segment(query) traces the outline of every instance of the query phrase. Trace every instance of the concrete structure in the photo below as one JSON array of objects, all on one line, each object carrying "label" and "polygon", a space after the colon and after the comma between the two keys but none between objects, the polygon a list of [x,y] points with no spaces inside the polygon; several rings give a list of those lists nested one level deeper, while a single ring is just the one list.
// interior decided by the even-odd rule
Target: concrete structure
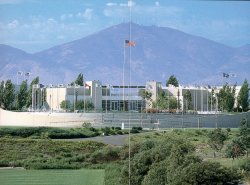
[{"label": "concrete structure", "polygon": [[[44,86],[40,84],[33,86],[32,97],[32,111],[42,111],[59,112],[66,111],[60,106],[62,101],[66,101],[70,102],[72,111],[72,108],[74,112],[78,112],[76,105],[77,102],[82,101],[85,103],[88,102],[93,103],[95,112],[104,111],[138,111],[144,108],[144,101],[140,95],[140,90],[145,89],[145,86],[113,86],[109,85],[103,86],[100,81],[86,81],[85,86],[73,85],[54,85]],[[85,107],[83,111],[85,112]]]},{"label": "concrete structure", "polygon": [[[152,102],[156,102],[160,90],[162,90],[167,96],[176,98],[178,103],[180,103],[180,110],[184,110],[184,108],[187,104],[187,102],[184,98],[184,94],[188,91],[190,91],[192,99],[191,105],[192,105],[194,111],[211,111],[211,107],[208,102],[211,95],[211,90],[213,90],[206,87],[185,86],[181,86],[177,87],[171,85],[167,87],[163,87],[160,82],[151,81],[147,83],[147,90],[152,93]],[[147,108],[151,108],[153,107],[153,103],[147,103]]]},{"label": "concrete structure", "polygon": [[[215,94],[219,93],[220,89],[224,88],[221,86],[217,87],[199,86],[182,86],[176,87],[171,85],[167,87],[161,86],[163,85],[159,82],[153,81],[148,81],[146,84],[146,90],[150,92],[152,95],[150,100],[147,100],[146,104],[146,108],[150,108],[154,107],[152,102],[156,102],[157,99],[160,91],[164,91],[167,95],[167,96],[174,97],[177,99],[180,104],[180,111],[185,110],[185,107],[187,107],[187,100],[185,100],[184,96],[187,91],[190,91],[192,99],[191,105],[192,105],[194,111],[203,112],[211,112],[218,111],[218,102],[213,102],[211,99],[212,97],[216,99],[216,98]],[[235,97],[237,97],[241,88],[241,86],[236,86],[235,91]],[[237,105],[237,98],[235,98],[235,108]],[[213,89],[214,93],[213,96],[211,96],[212,91]]]},{"label": "concrete structure", "polygon": [[89,122],[94,126],[99,126],[102,121],[102,113],[94,113],[96,114],[90,113],[58,113],[52,112],[54,113],[48,112],[19,112],[7,111],[0,108],[0,126],[20,126],[37,127],[41,126],[48,127],[82,127],[83,122]]},{"label": "concrete structure", "polygon": [[[140,111],[144,109],[153,108],[156,102],[160,92],[163,91],[167,96],[176,98],[180,108],[177,111],[187,110],[187,100],[183,97],[188,90],[191,94],[192,100],[191,104],[192,110],[202,112],[212,112],[217,111],[218,102],[211,101],[211,94],[212,89],[216,95],[222,87],[191,86],[182,86],[176,87],[172,86],[164,87],[160,82],[152,81],[147,81],[145,86],[118,86],[104,85],[99,81],[86,81],[85,86],[71,85],[55,85],[57,86],[49,85],[50,86],[36,85],[33,86],[32,110],[45,110],[53,112],[60,112],[64,111],[60,105],[62,101],[69,101],[71,105],[71,111],[77,112],[76,103],[77,101],[91,102],[94,106],[94,112],[107,111]],[[148,91],[152,94],[150,98],[145,100],[140,95],[142,90]],[[237,85],[236,90],[236,98],[241,87]],[[85,113],[85,107],[83,111]]]}]

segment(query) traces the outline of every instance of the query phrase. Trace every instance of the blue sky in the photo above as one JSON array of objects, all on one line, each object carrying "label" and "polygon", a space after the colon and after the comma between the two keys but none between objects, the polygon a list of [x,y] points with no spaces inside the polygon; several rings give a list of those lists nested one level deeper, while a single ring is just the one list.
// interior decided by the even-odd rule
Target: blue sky
[{"label": "blue sky", "polygon": [[129,7],[131,7],[133,22],[144,25],[152,25],[175,28],[188,33],[200,36],[234,47],[250,44],[250,1],[223,1],[173,0],[134,0],[129,3],[125,0],[0,0],[0,44],[6,44],[33,53],[67,42],[81,38],[113,25],[129,21]]}]

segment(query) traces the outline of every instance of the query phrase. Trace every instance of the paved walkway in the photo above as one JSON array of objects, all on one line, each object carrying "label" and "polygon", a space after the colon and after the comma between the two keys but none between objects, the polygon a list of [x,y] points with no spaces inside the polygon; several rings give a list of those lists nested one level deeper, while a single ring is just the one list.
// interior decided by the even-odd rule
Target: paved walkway
[{"label": "paved walkway", "polygon": [[78,141],[85,140],[98,141],[103,143],[112,145],[121,146],[125,145],[127,142],[128,135],[113,135],[109,136],[103,136],[93,137],[87,138],[71,139],[68,140],[72,141]]}]

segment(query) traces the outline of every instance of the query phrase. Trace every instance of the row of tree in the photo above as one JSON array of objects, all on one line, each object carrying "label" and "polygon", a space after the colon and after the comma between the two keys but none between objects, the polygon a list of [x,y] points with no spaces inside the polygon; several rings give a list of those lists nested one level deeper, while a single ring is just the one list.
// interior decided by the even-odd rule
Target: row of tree
[{"label": "row of tree", "polygon": [[[236,90],[236,85],[232,87],[227,84],[226,83],[223,87],[219,92],[215,94],[213,88],[209,99],[209,105],[218,105],[218,110],[231,112],[232,111],[249,111],[249,104],[248,100],[249,94],[249,85],[246,79],[243,84],[237,97],[235,96]],[[15,87],[11,80],[7,80],[6,82],[2,81],[0,85],[0,107],[10,110],[14,109],[19,110],[25,109],[30,107],[32,103],[32,85],[39,83],[39,77],[34,78],[29,86],[26,81],[23,81],[20,87],[19,91],[15,92]],[[159,91],[157,100],[153,103],[153,107],[160,109],[179,109],[181,106],[179,99],[169,95],[163,91]],[[192,97],[191,93],[188,89],[184,94],[184,99],[183,101],[185,110],[189,110],[193,109],[192,102]],[[167,86],[172,85],[178,88],[179,84],[177,78],[173,75],[171,75],[166,83]],[[77,76],[76,80],[71,83],[72,85],[75,84],[82,86],[84,86],[84,81],[83,74],[81,73]],[[143,99],[147,100],[151,100],[152,94],[147,90],[139,92]],[[237,103],[236,109],[234,106],[236,101]],[[92,104],[88,106],[91,108]]]},{"label": "row of tree", "polygon": [[91,102],[90,101],[78,100],[75,102],[75,105],[69,102],[71,101],[67,100],[64,100],[60,103],[60,107],[64,110],[69,111],[67,110],[71,111],[75,109],[76,110],[82,111],[84,110],[89,111],[94,109],[94,104]]},{"label": "row of tree", "polygon": [[[236,84],[232,87],[230,86],[226,83],[221,90],[217,93],[214,92],[214,89],[212,89],[208,102],[210,106],[214,106],[214,109],[218,109],[220,111],[226,111],[230,112],[235,111],[248,111],[249,109],[249,85],[246,79],[245,79],[242,85],[237,97],[236,96]],[[172,97],[174,96],[169,96],[168,93],[164,92],[165,91],[160,90],[156,102],[154,102],[153,107],[160,109],[179,109],[181,106],[179,99],[179,92],[178,94],[178,98]],[[183,98],[184,110],[190,110],[194,109],[193,105],[192,104],[192,95],[190,90],[188,90],[183,94]],[[167,81],[166,82],[166,86],[168,86],[172,85],[176,87],[179,87],[179,83],[177,79],[174,75],[171,75]],[[145,90],[142,94],[143,99],[150,100],[152,95],[151,93]],[[236,108],[235,105],[235,101],[236,103]]]},{"label": "row of tree", "polygon": [[0,87],[0,107],[1,107],[7,110],[21,110],[26,109],[30,107],[32,103],[32,86],[39,83],[39,77],[34,78],[32,81],[28,86],[27,80],[23,81],[20,86],[19,90],[14,89],[16,88],[14,84],[10,81],[12,80],[3,81],[1,82]]},{"label": "row of tree", "polygon": [[[1,82],[0,87],[0,107],[5,109],[8,110],[16,110],[20,111],[22,110],[26,110],[32,106],[32,86],[36,84],[39,84],[39,77],[37,77],[32,80],[30,84],[28,84],[27,80],[23,81],[22,82],[19,89],[10,81],[12,80],[3,81]],[[75,103],[75,108],[78,110],[84,110],[84,106],[86,110],[90,110],[94,109],[94,105],[90,102],[86,102],[80,100]],[[83,74],[81,73],[77,76],[76,80],[71,83],[73,85],[78,85],[83,86],[84,84]],[[68,101],[64,101],[62,102],[61,103],[61,107],[66,110],[73,110],[73,105]],[[46,97],[46,93],[44,93],[43,98],[44,100]],[[41,92],[37,92],[35,93],[39,93]],[[84,105],[85,102],[85,106]]]},{"label": "row of tree", "polygon": [[[235,111],[245,111],[245,112],[249,110],[249,85],[246,79],[244,81],[238,94],[238,96],[236,96],[236,85],[235,85],[232,87],[227,84],[224,85],[222,89],[220,89],[219,93],[215,94],[213,90],[212,93],[212,99],[210,95],[210,99],[209,102],[214,101],[211,103],[216,104],[217,102],[218,106],[218,110],[221,111],[226,111],[230,112]],[[235,108],[235,104],[236,102],[236,106]]]}]

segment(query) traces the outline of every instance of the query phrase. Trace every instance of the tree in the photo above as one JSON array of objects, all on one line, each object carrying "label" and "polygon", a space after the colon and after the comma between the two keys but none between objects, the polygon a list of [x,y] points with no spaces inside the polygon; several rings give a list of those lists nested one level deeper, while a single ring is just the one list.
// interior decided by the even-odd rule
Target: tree
[{"label": "tree", "polygon": [[27,89],[28,89],[27,85],[27,81],[25,81],[27,80],[23,81],[20,87],[20,89],[17,95],[17,107],[15,107],[19,110],[21,110],[24,106],[25,108],[25,106],[27,102],[27,96],[28,94]]},{"label": "tree", "polygon": [[225,85],[224,85],[222,89],[221,88],[218,94],[217,93],[218,99],[219,109],[223,111],[224,110],[228,110],[226,111],[231,112],[233,109],[235,101],[235,87],[237,86],[231,87],[227,84]]},{"label": "tree", "polygon": [[94,104],[92,102],[88,101],[85,102],[86,105],[85,106],[86,110],[93,110],[94,108]]},{"label": "tree", "polygon": [[214,153],[214,159],[216,156],[215,151],[217,151],[217,152],[221,150],[224,144],[224,142],[227,138],[228,136],[226,132],[223,132],[221,128],[216,128],[218,129],[214,129],[214,130],[209,132],[208,135],[208,139],[209,137],[208,143],[212,149],[213,148],[215,150]]},{"label": "tree", "polygon": [[39,84],[39,78],[37,75],[37,77],[33,79],[29,87],[29,89],[28,93],[26,106],[29,107],[32,105],[32,93],[33,85],[38,84]]},{"label": "tree", "polygon": [[212,88],[211,93],[209,96],[208,103],[211,110],[211,111],[216,108],[216,97],[214,92],[214,88],[213,90]]},{"label": "tree", "polygon": [[72,108],[71,107],[71,105],[69,100],[64,100],[60,103],[60,107],[65,110]]},{"label": "tree", "polygon": [[245,79],[243,84],[240,90],[237,98],[238,106],[239,108],[240,106],[243,111],[247,111],[248,110],[249,102],[248,104],[249,90],[249,86],[247,80]]},{"label": "tree", "polygon": [[80,73],[75,81],[75,84],[80,85],[78,86],[83,86],[84,84],[83,74],[81,73]]},{"label": "tree", "polygon": [[[84,100],[81,100],[77,101],[75,106],[77,110],[84,110]],[[86,108],[86,107],[85,106],[85,108]]]},{"label": "tree", "polygon": [[191,105],[192,101],[192,96],[190,90],[187,90],[184,94],[184,101],[186,102],[185,105],[187,106],[185,106],[187,110],[191,110],[192,108],[192,103]]},{"label": "tree", "polygon": [[139,91],[139,95],[145,100],[150,100],[152,96],[152,93],[144,89],[143,89]]},{"label": "tree", "polygon": [[250,148],[250,129],[249,127],[247,118],[244,118],[241,120],[240,133],[237,138],[235,138],[232,142],[227,145],[226,152],[226,156],[235,159],[233,158],[237,158],[240,156],[245,154],[246,153],[248,158],[248,152]]},{"label": "tree", "polygon": [[[153,143],[147,141],[140,145],[140,149],[131,157],[130,164],[130,173],[128,167],[128,161],[122,171],[122,176],[121,181],[123,184],[140,185],[138,184],[147,185],[163,185],[167,184],[174,185],[181,185],[179,184],[188,185],[198,185],[202,184],[206,185],[229,184],[237,184],[241,178],[241,177],[237,172],[222,166],[218,163],[208,162],[210,161],[204,161],[200,158],[194,155],[195,147],[191,144],[185,138],[181,138],[176,135],[172,135],[172,136],[164,138],[160,140],[154,140]],[[130,175],[130,184],[128,181],[129,173]]]},{"label": "tree", "polygon": [[240,131],[239,139],[246,150],[248,156],[248,152],[250,148],[250,129],[247,118],[243,118],[241,122]]},{"label": "tree", "polygon": [[169,165],[166,160],[157,163],[151,167],[148,173],[143,180],[142,185],[153,185],[151,184],[159,185],[163,185],[167,184],[168,166]]},{"label": "tree", "polygon": [[4,81],[1,81],[0,88],[0,107],[1,109],[3,103],[3,99],[4,85]]},{"label": "tree", "polygon": [[13,103],[15,99],[14,89],[14,85],[12,84],[11,80],[7,80],[5,84],[5,86],[3,92],[3,104],[5,109],[9,110],[13,108]]},{"label": "tree", "polygon": [[171,75],[168,80],[166,84],[166,86],[169,86],[170,84],[176,87],[179,87],[179,83],[177,79],[174,75]]},{"label": "tree", "polygon": [[157,98],[156,102],[154,106],[156,108],[157,106],[157,108],[162,110],[166,109],[164,110],[169,109],[177,109],[177,104],[179,109],[181,107],[180,103],[181,102],[177,103],[177,99],[176,98],[171,96],[167,96],[167,95],[164,91],[162,92],[161,92]]},{"label": "tree", "polygon": [[225,185],[234,184],[234,185],[239,184],[239,180],[241,179],[241,175],[235,170],[232,170],[222,166],[218,163],[207,161],[201,161],[197,162],[193,162],[191,163],[189,162],[187,166],[176,167],[176,172],[175,177],[171,183],[168,184],[175,185],[183,184],[188,185],[217,185],[221,184]]},{"label": "tree", "polygon": [[232,140],[227,146],[225,152],[226,157],[234,159],[245,154],[245,149],[246,149],[243,144],[241,140],[238,138],[236,138]]}]

